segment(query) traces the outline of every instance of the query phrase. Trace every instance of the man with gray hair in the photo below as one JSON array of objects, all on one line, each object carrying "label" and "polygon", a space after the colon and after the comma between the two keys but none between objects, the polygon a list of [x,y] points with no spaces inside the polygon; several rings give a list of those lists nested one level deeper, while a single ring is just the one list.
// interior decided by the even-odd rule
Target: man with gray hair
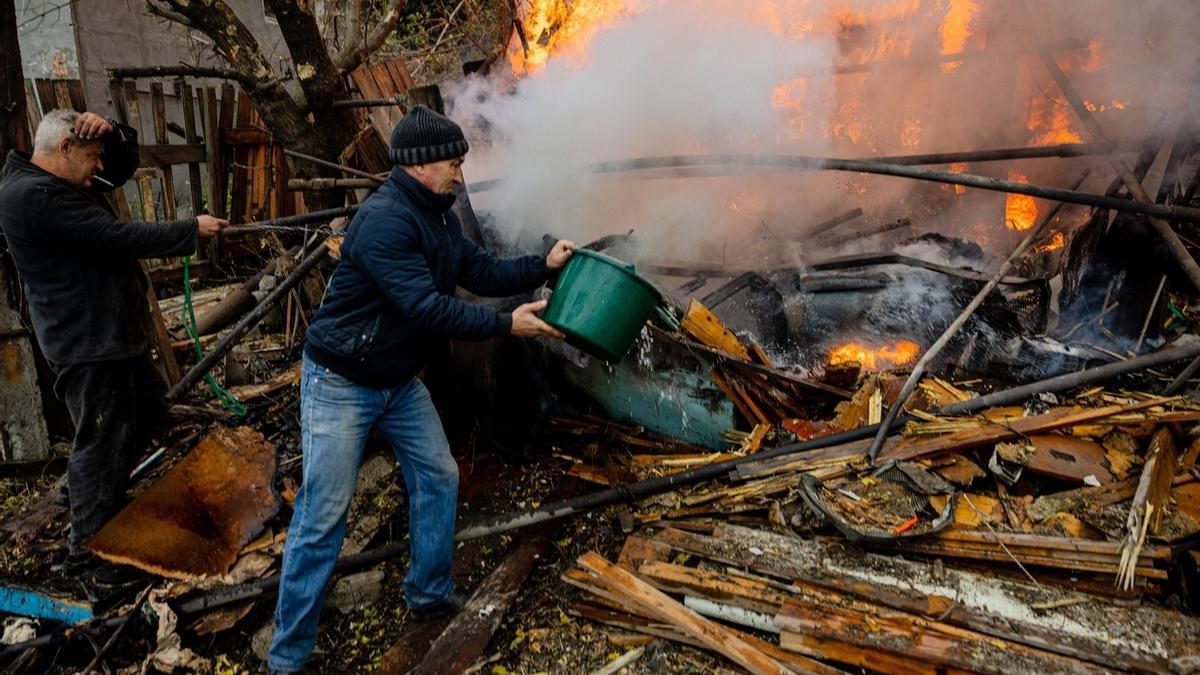
[{"label": "man with gray hair", "polygon": [[[0,224],[24,288],[35,335],[56,376],[55,393],[66,404],[76,431],[68,464],[68,484],[71,507],[68,568],[82,570],[98,563],[83,546],[121,506],[130,472],[145,450],[164,412],[165,383],[155,369],[149,353],[150,316],[146,300],[147,283],[138,258],[191,255],[199,237],[214,237],[228,222],[206,215],[166,222],[121,222],[102,194],[128,181],[138,166],[137,131],[92,113],[59,109],[47,114],[36,131],[33,156],[13,150],[0,173]],[[124,572],[109,565],[93,571],[97,582],[120,580]]]}]

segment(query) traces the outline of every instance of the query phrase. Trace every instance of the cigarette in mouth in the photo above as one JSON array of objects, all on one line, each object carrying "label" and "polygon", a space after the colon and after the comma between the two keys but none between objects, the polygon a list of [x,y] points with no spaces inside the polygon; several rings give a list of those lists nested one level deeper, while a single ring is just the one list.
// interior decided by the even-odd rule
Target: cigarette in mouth
[{"label": "cigarette in mouth", "polygon": [[116,185],[98,175],[93,174],[92,179],[100,182],[115,189]]}]

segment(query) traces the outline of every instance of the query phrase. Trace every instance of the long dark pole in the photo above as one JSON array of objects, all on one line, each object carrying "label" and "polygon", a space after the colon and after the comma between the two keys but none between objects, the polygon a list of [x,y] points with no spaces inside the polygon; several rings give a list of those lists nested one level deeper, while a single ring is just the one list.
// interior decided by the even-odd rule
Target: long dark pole
[{"label": "long dark pole", "polygon": [[[600,174],[652,169],[716,166],[791,168],[809,170],[831,170],[894,176],[941,183],[967,186],[986,190],[1025,195],[1056,201],[1083,205],[1191,222],[1200,222],[1200,209],[1196,208],[1140,202],[971,174],[916,167],[870,160],[857,160],[788,155],[757,155],[716,154],[712,155],[682,155],[640,158],[599,163],[586,166],[584,170]],[[474,183],[468,186],[471,192],[479,192],[495,188],[501,180]]]},{"label": "long dark pole", "polygon": [[361,206],[355,204],[302,214],[246,223],[226,227],[220,232],[224,236],[233,235],[264,230],[306,226],[311,224],[328,222],[336,218],[353,215]]},{"label": "long dark pole", "polygon": [[317,242],[314,249],[303,258],[294,270],[224,336],[215,344],[210,352],[199,362],[185,373],[181,378],[167,393],[164,398],[168,405],[176,402],[183,396],[221,360],[230,349],[280,301],[294,288],[300,284],[307,274],[328,256],[330,250],[321,242]]},{"label": "long dark pole", "polygon": [[383,183],[386,179],[379,176],[347,166],[295,151],[284,149],[283,152],[286,156],[306,161],[324,167],[340,171],[363,178],[369,179],[377,183]]}]

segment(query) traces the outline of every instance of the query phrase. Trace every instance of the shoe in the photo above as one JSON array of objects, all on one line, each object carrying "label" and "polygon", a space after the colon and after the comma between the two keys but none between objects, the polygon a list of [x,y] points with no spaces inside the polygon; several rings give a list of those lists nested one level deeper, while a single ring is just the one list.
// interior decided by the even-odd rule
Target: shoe
[{"label": "shoe", "polygon": [[463,590],[455,588],[441,601],[425,607],[411,607],[411,613],[413,618],[418,621],[424,621],[455,614],[462,610],[470,596]]},{"label": "shoe", "polygon": [[94,585],[103,589],[119,589],[146,580],[148,576],[145,572],[135,567],[110,563],[104,563],[95,568],[91,574],[91,580]]}]

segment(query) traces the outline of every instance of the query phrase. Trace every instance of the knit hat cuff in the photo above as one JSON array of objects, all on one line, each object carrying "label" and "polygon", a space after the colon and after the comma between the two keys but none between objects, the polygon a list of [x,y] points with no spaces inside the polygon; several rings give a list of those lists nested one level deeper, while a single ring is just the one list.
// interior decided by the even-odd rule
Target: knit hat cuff
[{"label": "knit hat cuff", "polygon": [[389,152],[391,160],[396,164],[408,166],[422,164],[426,164],[453,159],[466,155],[469,149],[468,142],[461,138],[444,144],[402,148],[392,147]]}]

